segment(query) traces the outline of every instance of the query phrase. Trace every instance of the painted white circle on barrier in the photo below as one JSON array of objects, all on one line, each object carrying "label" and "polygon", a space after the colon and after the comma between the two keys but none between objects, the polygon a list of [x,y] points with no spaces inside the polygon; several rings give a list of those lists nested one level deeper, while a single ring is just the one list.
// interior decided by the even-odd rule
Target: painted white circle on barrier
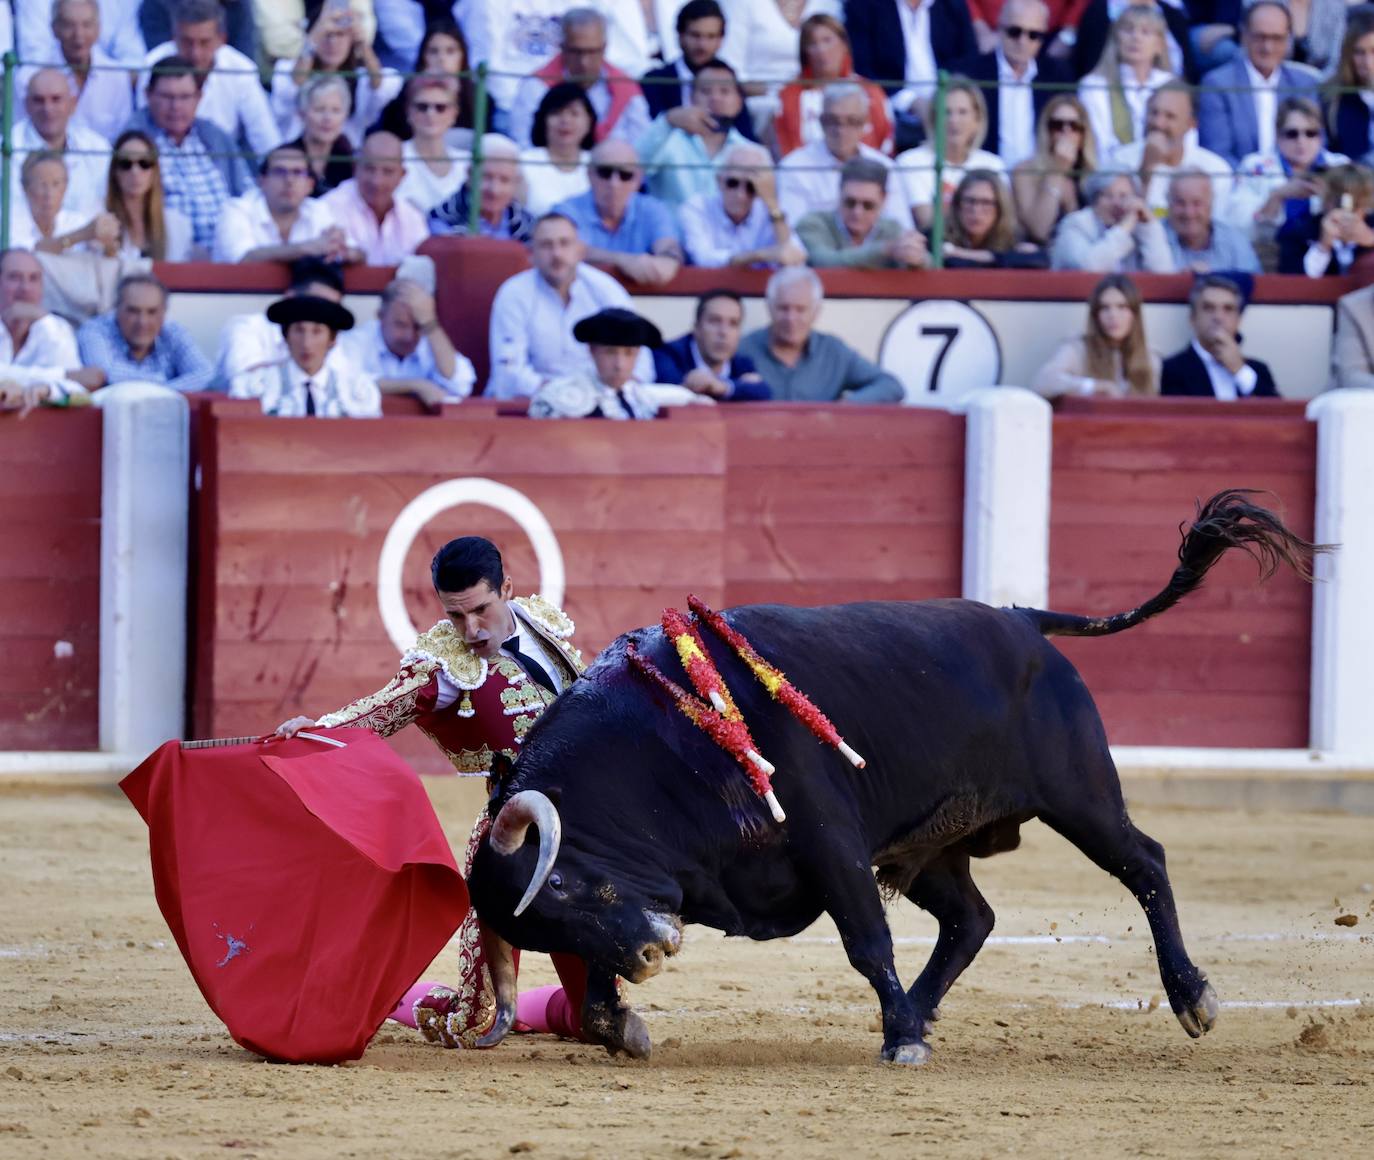
[{"label": "painted white circle on barrier", "polygon": [[935,299],[914,303],[891,322],[880,343],[878,362],[903,383],[907,403],[947,403],[979,388],[995,385],[1000,380],[1002,361],[997,335],[986,318],[977,310],[962,301]]},{"label": "painted white circle on barrier", "polygon": [[486,478],[463,477],[436,484],[412,499],[399,513],[385,537],[378,563],[378,605],[383,624],[392,643],[402,653],[411,647],[420,632],[411,620],[404,601],[403,572],[407,554],[422,529],[438,514],[467,503],[493,508],[512,518],[526,534],[534,549],[540,572],[539,592],[554,605],[562,607],[565,586],[565,568],[561,548],[551,525],[537,505],[519,490]]}]

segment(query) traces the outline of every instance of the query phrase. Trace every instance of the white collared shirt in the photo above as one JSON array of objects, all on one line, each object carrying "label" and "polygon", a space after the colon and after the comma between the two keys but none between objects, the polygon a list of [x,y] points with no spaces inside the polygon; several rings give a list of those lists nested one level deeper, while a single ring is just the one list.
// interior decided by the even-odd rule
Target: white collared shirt
[{"label": "white collared shirt", "polygon": [[[776,182],[780,208],[794,230],[798,221],[808,213],[816,210],[833,211],[838,205],[842,162],[833,156],[823,140],[799,147],[787,155],[778,164]],[[909,228],[912,220],[908,204],[904,204],[899,182],[889,178],[884,214]],[[890,171],[894,162],[875,149],[861,142],[857,156],[877,162]]]},{"label": "white collared shirt", "polygon": [[930,37],[930,9],[934,0],[921,0],[915,8],[906,0],[892,0],[896,5],[905,43],[905,86],[893,99],[893,106],[905,112],[916,99],[930,96],[934,91],[937,68]]},{"label": "white collared shirt", "polygon": [[762,200],[755,197],[744,220],[736,224],[725,211],[721,194],[717,191],[707,194],[699,194],[687,200],[678,211],[685,251],[692,265],[707,268],[726,267],[734,255],[771,247],[777,244],[776,231]]},{"label": "white collared shirt", "polygon": [[[212,122],[237,143],[242,138],[253,152],[264,155],[283,140],[255,63],[230,45],[224,43],[215,52],[212,69],[204,78],[195,117]],[[169,41],[149,50],[146,63],[150,70],[161,60],[176,53],[175,43]],[[150,72],[144,71],[139,79],[139,105],[147,106],[146,90]]]},{"label": "white collared shirt", "polygon": [[[1214,204],[1222,202],[1234,185],[1234,171],[1229,163],[1219,155],[1195,143],[1195,134],[1190,133],[1184,147],[1180,163],[1176,166],[1161,164],[1152,171],[1149,185],[1145,192],[1145,199],[1150,209],[1161,216],[1167,208],[1168,185],[1174,173],[1183,170],[1198,169],[1213,179]],[[1116,148],[1110,155],[1111,166],[1139,173],[1143,157],[1144,144],[1140,140]]]},{"label": "white collared shirt", "polygon": [[1279,86],[1282,73],[1281,67],[1275,68],[1268,80],[1262,76],[1247,57],[1242,56],[1254,103],[1258,132],[1258,152],[1274,151],[1276,144],[1276,121]]},{"label": "white collared shirt", "polygon": [[[567,662],[555,656],[552,649],[537,632],[533,631],[512,609],[509,613],[514,628],[507,631],[503,641],[516,637],[519,651],[538,662],[545,671],[553,685],[556,694],[561,694],[566,687],[563,665]],[[440,711],[456,703],[465,691],[441,667],[437,672],[437,689],[434,709]],[[519,665],[521,664],[508,649],[502,646],[498,653]]]},{"label": "white collared shirt", "polygon": [[243,373],[230,381],[229,396],[233,399],[260,399],[264,414],[285,417],[300,417],[308,414],[307,395],[312,401],[315,416],[327,418],[377,418],[381,416],[381,396],[375,380],[344,359],[328,362],[314,375],[308,375],[289,357],[286,362]]},{"label": "white collared shirt", "polygon": [[[133,113],[133,88],[131,71],[120,68],[98,43],[91,49],[91,67],[78,94],[73,121],[101,135],[109,147],[128,123]],[[24,94],[27,90],[28,82],[41,66],[24,67],[18,72],[15,84],[15,94]],[[53,65],[72,79],[72,70],[64,64]],[[63,62],[60,50],[55,56],[40,58]],[[76,91],[74,78],[71,87]]]},{"label": "white collared shirt", "polygon": [[[485,396],[499,400],[532,396],[544,380],[579,372],[594,378],[595,370],[587,346],[572,337],[575,324],[606,307],[632,308],[626,288],[608,274],[581,263],[571,285],[567,305],[536,269],[523,270],[502,284],[493,299],[490,316],[489,346],[492,368]],[[647,383],[654,380],[653,363],[648,348],[641,348],[635,375]]]},{"label": "white collared shirt", "polygon": [[446,174],[436,173],[426,161],[420,157],[416,143],[413,139],[403,143],[403,161],[405,176],[395,192],[395,199],[408,201],[425,215],[452,197],[466,181],[470,170],[471,155],[468,150],[445,146],[445,158],[449,167]]},{"label": "white collared shirt", "polygon": [[[63,158],[69,178],[61,209],[83,216],[80,225],[85,225],[98,213],[103,211],[112,143],[88,126],[74,119],[68,125]],[[13,158],[11,166],[11,207],[26,206],[26,198],[22,188],[22,165],[30,153],[46,151],[50,148],[27,118],[13,128]],[[21,216],[19,212],[12,211],[12,223]],[[11,246],[19,244],[11,240]]]},{"label": "white collared shirt", "polygon": [[453,375],[445,376],[439,371],[429,338],[422,334],[415,350],[403,358],[397,356],[385,343],[379,318],[374,320],[341,335],[340,342],[354,364],[377,380],[422,379],[436,384],[455,400],[466,398],[471,394],[476,379],[475,368],[465,356],[456,351]]},{"label": "white collared shirt", "polygon": [[1017,77],[999,45],[995,52],[998,76],[998,141],[994,143],[998,155],[1008,169],[1034,153],[1036,124],[1031,85],[1039,72],[1036,60],[1030,61],[1023,76]]},{"label": "white collared shirt", "polygon": [[22,347],[16,352],[9,329],[0,322],[0,368],[19,367],[49,373],[58,378],[81,365],[75,333],[69,323],[54,314],[46,314],[31,324]]},{"label": "white collared shirt", "polygon": [[217,225],[212,260],[219,262],[239,262],[251,251],[262,247],[301,243],[313,240],[338,224],[327,206],[317,199],[307,197],[303,202],[287,236],[283,238],[260,189],[254,189],[225,203]]},{"label": "white collared shirt", "polygon": [[1231,401],[1252,395],[1257,384],[1258,376],[1254,368],[1247,363],[1237,372],[1233,374],[1194,339],[1191,345],[1193,349],[1200,358],[1207,371],[1214,395],[1220,400]]}]

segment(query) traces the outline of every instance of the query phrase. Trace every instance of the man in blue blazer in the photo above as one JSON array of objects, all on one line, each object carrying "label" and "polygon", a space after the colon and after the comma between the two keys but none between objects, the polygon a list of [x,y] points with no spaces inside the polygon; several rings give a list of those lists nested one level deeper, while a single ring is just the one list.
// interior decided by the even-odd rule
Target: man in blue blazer
[{"label": "man in blue blazer", "polygon": [[675,59],[646,73],[641,82],[651,119],[689,102],[692,80],[701,66],[717,57],[725,34],[725,17],[718,0],[688,0],[679,10],[676,19],[676,33],[681,54]]},{"label": "man in blue blazer", "polygon": [[721,289],[707,292],[699,298],[693,331],[672,342],[661,345],[653,350],[657,382],[668,384],[680,384],[721,401],[757,401],[771,398],[771,390],[758,373],[752,360],[737,353],[742,332],[743,302],[735,291]]},{"label": "man in blue blazer", "polygon": [[1277,0],[1258,0],[1245,11],[1241,32],[1241,54],[1202,77],[1199,105],[1199,141],[1202,146],[1224,157],[1233,167],[1251,153],[1273,150],[1277,105],[1287,96],[1318,97],[1318,80],[1314,74],[1298,66],[1284,63],[1291,49],[1291,20],[1287,7]]},{"label": "man in blue blazer", "polygon": [[[1035,129],[1044,108],[1054,96],[1059,95],[1076,79],[1067,65],[1041,53],[1047,39],[1050,19],[1049,9],[1043,0],[1004,0],[998,19],[998,46],[993,50],[956,62],[951,71],[987,85],[982,90],[987,106],[988,116],[983,148],[1000,155],[1009,168],[1035,152]],[[1007,112],[1007,140],[1002,140],[1003,112]],[[1027,86],[1056,84],[1064,88],[1031,88]]]},{"label": "man in blue blazer", "polygon": [[[927,9],[922,15],[935,67],[949,69],[955,62],[977,54],[979,50],[966,0],[846,0],[844,7],[846,27],[850,37],[854,70],[859,76],[879,82],[892,94],[902,89],[907,66],[907,31],[923,6]],[[906,16],[899,12],[899,7],[908,9]],[[932,86],[935,79],[933,71],[930,80]]]},{"label": "man in blue blazer", "polygon": [[1239,328],[1244,301],[1240,287],[1231,279],[1218,275],[1204,275],[1196,281],[1190,295],[1190,321],[1195,337],[1188,347],[1163,362],[1161,374],[1161,394],[1165,396],[1193,396],[1232,401],[1240,399],[1278,396],[1272,373],[1263,361],[1243,358]]}]

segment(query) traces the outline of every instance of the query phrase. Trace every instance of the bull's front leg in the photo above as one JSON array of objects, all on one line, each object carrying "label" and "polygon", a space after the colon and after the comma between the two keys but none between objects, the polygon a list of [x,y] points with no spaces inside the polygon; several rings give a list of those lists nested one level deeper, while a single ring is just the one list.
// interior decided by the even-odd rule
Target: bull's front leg
[{"label": "bull's front leg", "polygon": [[633,1058],[648,1059],[651,1053],[651,1041],[643,1020],[620,998],[614,973],[589,966],[586,991],[582,1009],[582,1031],[588,1041],[603,1045],[611,1055],[622,1052]]},{"label": "bull's front leg", "polygon": [[867,979],[877,994],[882,1011],[883,1041],[881,1057],[884,1061],[912,1065],[924,1063],[931,1052],[923,1037],[923,1023],[900,981],[895,968],[893,944],[876,884],[864,860],[848,860],[846,864],[857,868],[836,872],[829,866],[823,888],[826,899],[826,909],[835,923],[851,965]]}]

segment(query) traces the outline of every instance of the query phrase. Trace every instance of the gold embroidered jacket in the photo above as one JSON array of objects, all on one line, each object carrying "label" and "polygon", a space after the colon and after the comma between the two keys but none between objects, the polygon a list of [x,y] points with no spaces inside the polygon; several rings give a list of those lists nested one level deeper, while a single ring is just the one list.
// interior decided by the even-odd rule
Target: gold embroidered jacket
[{"label": "gold embroidered jacket", "polygon": [[[490,662],[476,655],[447,618],[423,633],[402,657],[397,674],[384,688],[318,720],[322,727],[361,726],[386,737],[413,723],[441,749],[460,775],[489,774],[495,752],[514,758],[526,733],[554,697],[512,660],[500,654]],[[564,686],[585,668],[580,653],[569,642],[575,626],[565,613],[538,595],[511,600],[512,612],[547,645],[550,655],[557,657]],[[437,710],[441,672],[462,691],[456,702]]]}]

